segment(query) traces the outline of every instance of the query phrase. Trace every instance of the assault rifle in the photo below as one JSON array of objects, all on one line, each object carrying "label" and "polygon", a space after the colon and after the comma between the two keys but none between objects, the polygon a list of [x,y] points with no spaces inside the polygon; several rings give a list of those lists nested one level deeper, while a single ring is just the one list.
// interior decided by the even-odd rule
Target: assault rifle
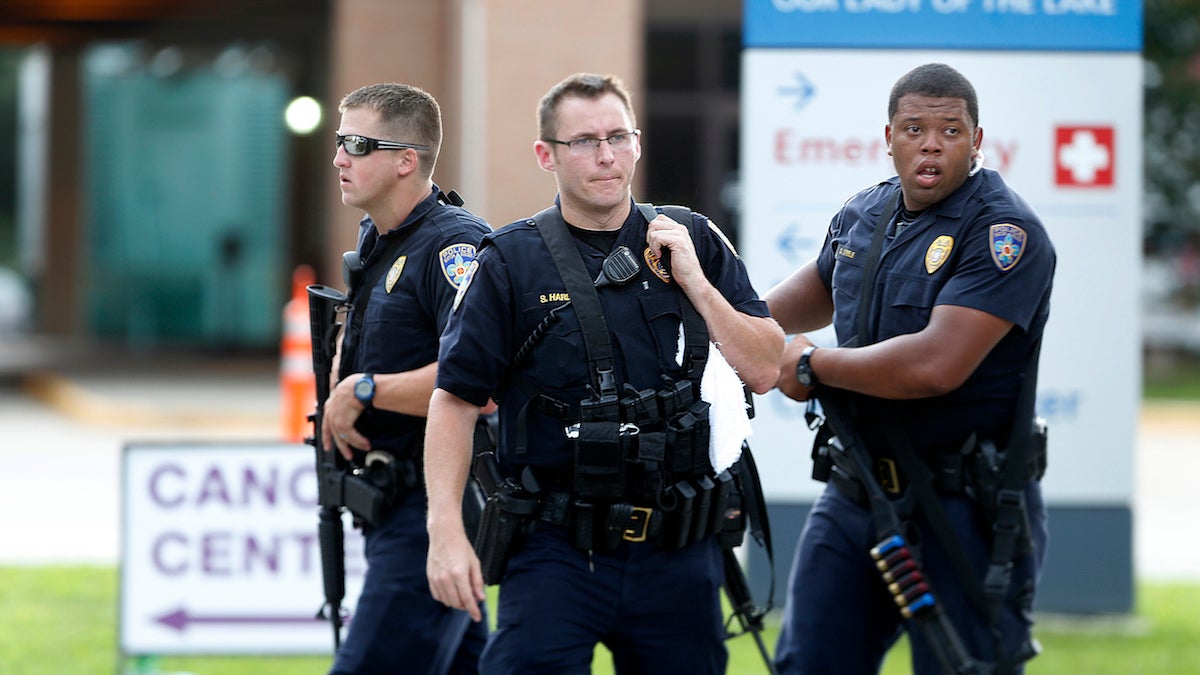
[{"label": "assault rifle", "polygon": [[972,659],[934,594],[904,536],[896,510],[875,478],[870,455],[853,427],[854,403],[851,393],[820,385],[814,392],[821,405],[825,420],[832,432],[829,442],[832,452],[841,453],[850,461],[850,467],[865,489],[880,542],[870,552],[890,593],[904,618],[912,620],[921,630],[944,672],[950,675],[990,675],[994,669],[992,664]]},{"label": "assault rifle", "polygon": [[[741,456],[727,472],[732,483],[724,518],[725,522],[717,536],[722,551],[724,574],[724,589],[731,607],[731,615],[726,624],[726,639],[746,633],[751,633],[769,674],[776,675],[774,663],[762,639],[764,617],[772,609],[774,593],[774,571],[773,550],[767,510],[756,465],[748,443],[743,440]],[[771,582],[766,608],[755,604],[743,569],[733,549],[742,544],[747,532],[762,547],[768,558]],[[742,632],[736,633],[728,628],[734,619],[738,621]],[[747,391],[749,414],[753,417],[753,402]]]},{"label": "assault rifle", "polygon": [[[732,617],[737,619],[741,627],[741,633],[751,633],[769,674],[776,675],[776,669],[762,638],[764,628],[763,619],[767,611],[759,607],[754,603],[745,574],[735,554],[732,549],[722,547],[724,567],[724,588],[731,606]],[[727,637],[736,636],[726,628]]]},{"label": "assault rifle", "polygon": [[309,285],[307,289],[309,301],[313,367],[315,379],[316,410],[309,418],[313,424],[314,435],[305,441],[315,448],[318,485],[319,524],[318,535],[325,601],[316,617],[329,620],[332,626],[335,653],[340,645],[341,630],[345,619],[341,605],[345,595],[344,531],[342,519],[343,494],[342,489],[347,462],[335,448],[325,449],[322,442],[322,426],[325,403],[330,393],[330,379],[338,332],[342,324],[338,320],[337,313],[348,306],[348,297],[340,291],[320,285]]}]

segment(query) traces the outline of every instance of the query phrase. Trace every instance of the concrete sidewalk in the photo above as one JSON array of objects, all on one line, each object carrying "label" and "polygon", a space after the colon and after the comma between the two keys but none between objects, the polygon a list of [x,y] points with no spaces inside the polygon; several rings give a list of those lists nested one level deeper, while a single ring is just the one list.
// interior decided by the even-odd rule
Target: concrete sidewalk
[{"label": "concrete sidewalk", "polygon": [[1200,543],[1194,535],[1200,516],[1200,500],[1196,495],[1196,477],[1200,471],[1200,403],[1159,401],[1144,405],[1138,432],[1135,461],[1134,526],[1135,573],[1142,578],[1200,580]]},{"label": "concrete sidewalk", "polygon": [[117,564],[120,544],[121,452],[128,442],[247,441],[281,441],[282,431],[278,364],[268,359],[227,359],[157,358],[135,363],[117,355],[93,358],[58,369],[30,369],[20,373],[0,371],[0,427],[4,432],[0,453],[0,510],[8,515],[0,543],[0,564]]},{"label": "concrete sidewalk", "polygon": [[[248,441],[280,441],[283,431],[278,364],[269,358],[158,358],[134,363],[116,357],[90,358],[64,368],[28,369],[18,374],[0,372],[0,426],[5,432],[0,457],[7,469],[0,473],[0,510],[24,516],[6,518],[5,537],[0,538],[0,564],[116,564],[119,558],[120,466],[122,448],[127,442]],[[1140,578],[1200,580],[1200,542],[1190,535],[1200,518],[1200,501],[1193,497],[1194,477],[1200,473],[1200,403],[1152,403],[1144,407],[1137,439],[1134,516],[1135,571]]]}]

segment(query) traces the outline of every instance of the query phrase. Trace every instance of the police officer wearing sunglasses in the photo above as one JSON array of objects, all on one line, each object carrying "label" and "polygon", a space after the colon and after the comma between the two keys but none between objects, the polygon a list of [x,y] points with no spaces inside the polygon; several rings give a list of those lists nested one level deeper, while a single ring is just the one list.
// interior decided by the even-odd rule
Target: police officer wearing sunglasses
[{"label": "police officer wearing sunglasses", "polygon": [[[699,517],[679,531],[689,505],[715,494],[706,433],[709,414],[690,383],[693,329],[699,325],[750,389],[763,392],[775,383],[784,336],[751,286],[740,259],[707,218],[683,208],[669,216],[634,203],[630,188],[641,147],[628,92],[615,77],[582,73],[551,87],[539,105],[540,138],[533,145],[539,166],[556,177],[557,204],[527,220],[517,221],[488,236],[444,333],[426,440],[430,549],[427,572],[434,597],[452,607],[469,610],[477,621],[485,581],[501,585],[496,627],[480,664],[488,674],[588,673],[596,644],[608,646],[618,673],[724,673],[727,663],[719,593],[723,579],[720,547],[711,523]],[[491,542],[512,530],[481,528],[478,557],[463,528],[460,507],[475,412],[494,392],[499,402],[500,439],[497,453],[501,475],[521,484],[508,515],[533,501],[525,536],[513,545],[503,571],[480,562],[493,559]],[[682,325],[690,346],[682,364],[676,360]],[[597,357],[600,342],[611,346],[611,359]],[[665,433],[667,416],[679,433]],[[579,273],[560,272],[560,262]]]},{"label": "police officer wearing sunglasses", "polygon": [[339,371],[324,408],[323,447],[339,452],[351,462],[384,474],[389,507],[377,523],[363,525],[367,574],[345,638],[335,658],[331,673],[474,673],[486,638],[485,624],[470,621],[467,612],[448,608],[431,598],[425,576],[425,494],[421,481],[421,450],[429,399],[435,382],[438,341],[454,299],[488,224],[448,199],[431,180],[442,138],[441,110],[428,93],[405,84],[383,83],[360,88],[341,99],[334,160],[344,204],[364,212],[356,250],[346,255],[351,308],[338,349]]}]

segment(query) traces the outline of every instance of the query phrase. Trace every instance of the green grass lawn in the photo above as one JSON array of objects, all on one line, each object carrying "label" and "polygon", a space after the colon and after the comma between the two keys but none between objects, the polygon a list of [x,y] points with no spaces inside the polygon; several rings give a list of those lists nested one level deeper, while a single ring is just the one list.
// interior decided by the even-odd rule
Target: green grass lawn
[{"label": "green grass lawn", "polygon": [[1143,382],[1144,386],[1143,397],[1151,400],[1168,399],[1200,401],[1200,357],[1191,357],[1180,355],[1170,357],[1160,356],[1148,360],[1144,367]]},{"label": "green grass lawn", "polygon": [[[7,675],[87,675],[117,672],[117,569],[107,567],[0,567],[0,673]],[[1045,651],[1027,670],[1033,675],[1173,675],[1196,672],[1200,658],[1200,584],[1139,583],[1137,587],[1137,607],[1134,615],[1123,617],[1042,617],[1035,632]],[[291,675],[299,673],[325,673],[330,662],[328,657],[198,657],[168,656],[125,660],[125,673],[191,673],[197,675]],[[743,635],[730,641],[730,675],[766,673],[752,637]],[[899,675],[909,671],[905,644],[901,644],[889,657],[883,672],[888,675]],[[611,662],[603,648],[598,648],[594,671],[597,675],[611,673]],[[778,629],[777,620],[770,620],[763,641],[772,649]]]}]

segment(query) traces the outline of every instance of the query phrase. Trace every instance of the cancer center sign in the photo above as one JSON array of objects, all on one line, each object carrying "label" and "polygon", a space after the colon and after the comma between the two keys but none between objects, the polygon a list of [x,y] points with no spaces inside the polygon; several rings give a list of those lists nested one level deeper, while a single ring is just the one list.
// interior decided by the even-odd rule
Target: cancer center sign
[{"label": "cancer center sign", "polygon": [[[324,600],[318,542],[315,465],[312,447],[298,444],[190,444],[132,444],[125,447],[122,465],[123,497],[120,591],[120,646],[122,654],[331,654],[333,629],[315,616]],[[361,588],[363,570],[361,534],[346,524],[347,608],[352,608]]]}]

